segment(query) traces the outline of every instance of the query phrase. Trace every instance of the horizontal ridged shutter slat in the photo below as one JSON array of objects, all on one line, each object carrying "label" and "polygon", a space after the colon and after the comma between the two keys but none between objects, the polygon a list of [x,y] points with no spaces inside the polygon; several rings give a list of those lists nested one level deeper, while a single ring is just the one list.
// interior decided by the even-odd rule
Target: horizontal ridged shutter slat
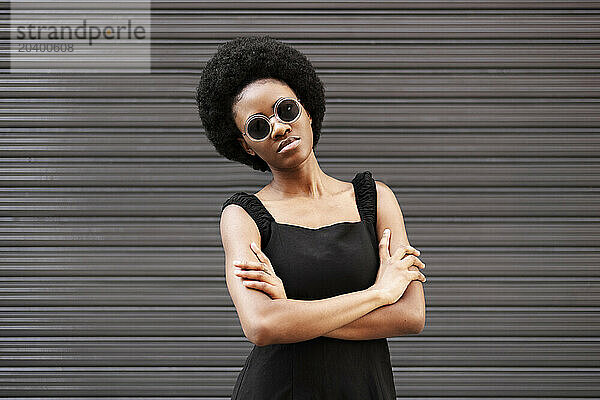
[{"label": "horizontal ridged shutter slat", "polygon": [[[360,2],[334,0],[325,2],[218,1],[152,2],[152,74],[109,74],[92,69],[78,75],[47,72],[0,73],[0,322],[0,397],[66,399],[126,396],[133,399],[227,399],[252,343],[245,339],[224,280],[219,227],[220,205],[235,191],[256,192],[270,177],[221,158],[203,135],[193,96],[203,66],[222,42],[247,33],[268,34],[291,44],[310,57],[326,87],[327,111],[316,153],[324,172],[348,182],[357,171],[368,170],[393,189],[403,211],[411,244],[422,250],[426,269],[427,324],[422,334],[388,338],[398,398],[549,398],[576,399],[600,396],[600,279],[599,261],[600,95],[600,3],[596,1],[394,1]],[[6,68],[7,39],[0,35],[0,68]],[[61,15],[62,3],[44,2],[55,16]]]}]

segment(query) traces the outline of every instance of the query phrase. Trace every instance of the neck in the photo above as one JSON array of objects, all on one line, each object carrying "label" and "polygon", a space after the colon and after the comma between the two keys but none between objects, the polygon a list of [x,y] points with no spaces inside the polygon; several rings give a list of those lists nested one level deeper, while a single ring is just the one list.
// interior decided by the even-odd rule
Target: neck
[{"label": "neck", "polygon": [[288,169],[279,169],[271,167],[273,178],[268,187],[280,196],[290,196],[312,198],[316,199],[331,191],[331,178],[322,171],[313,152],[311,156],[298,166]]}]

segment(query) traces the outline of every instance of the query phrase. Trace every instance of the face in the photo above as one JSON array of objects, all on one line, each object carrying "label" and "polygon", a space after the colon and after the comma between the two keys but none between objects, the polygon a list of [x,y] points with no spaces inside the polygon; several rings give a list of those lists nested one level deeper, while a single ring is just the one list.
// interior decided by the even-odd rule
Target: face
[{"label": "face", "polygon": [[[238,140],[245,151],[252,155],[258,155],[271,167],[289,167],[306,159],[312,153],[313,139],[313,134],[311,125],[312,119],[302,105],[301,114],[297,120],[291,123],[286,123],[279,120],[274,116],[274,105],[281,97],[290,97],[300,101],[293,90],[283,82],[273,79],[263,79],[250,84],[243,89],[241,99],[233,105],[233,117],[240,132],[244,132],[245,123],[250,116],[259,113],[271,118],[272,132],[265,140],[259,142],[251,140],[247,135],[243,135]],[[290,137],[295,137],[297,143],[293,143],[291,147],[282,152],[278,152],[279,144]]]}]

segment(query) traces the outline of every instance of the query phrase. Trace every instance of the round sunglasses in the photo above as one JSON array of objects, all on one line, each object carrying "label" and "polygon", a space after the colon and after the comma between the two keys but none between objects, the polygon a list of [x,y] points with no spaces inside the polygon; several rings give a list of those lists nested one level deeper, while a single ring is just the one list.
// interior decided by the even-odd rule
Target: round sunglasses
[{"label": "round sunglasses", "polygon": [[[263,141],[272,133],[272,126],[270,120],[272,116],[268,117],[263,114],[254,114],[248,118],[245,124],[243,134],[247,135],[252,141]],[[294,123],[300,116],[302,107],[298,100],[290,97],[283,97],[278,99],[274,106],[274,114],[279,121],[286,123]]]}]

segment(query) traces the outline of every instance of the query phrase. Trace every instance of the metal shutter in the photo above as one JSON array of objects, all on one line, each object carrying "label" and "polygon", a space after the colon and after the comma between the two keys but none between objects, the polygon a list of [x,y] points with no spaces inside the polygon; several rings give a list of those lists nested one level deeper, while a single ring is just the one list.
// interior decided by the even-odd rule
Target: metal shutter
[{"label": "metal shutter", "polygon": [[218,229],[221,203],[236,190],[255,191],[268,182],[268,176],[220,157],[204,137],[192,95],[200,72],[219,43],[243,34],[270,34],[301,49],[313,62],[327,87],[327,112],[317,156],[326,173],[347,181],[364,169],[393,188],[402,207],[411,244],[421,249],[426,267],[427,324],[422,334],[389,339],[398,398],[576,398],[600,396],[600,272],[599,266],[600,90],[600,1],[325,1],[321,2],[179,1],[153,3],[153,73],[148,75],[84,74],[9,74],[3,62],[1,115],[2,197],[0,264],[0,398],[102,398],[227,399],[251,345],[243,335],[223,279],[223,256]]}]

